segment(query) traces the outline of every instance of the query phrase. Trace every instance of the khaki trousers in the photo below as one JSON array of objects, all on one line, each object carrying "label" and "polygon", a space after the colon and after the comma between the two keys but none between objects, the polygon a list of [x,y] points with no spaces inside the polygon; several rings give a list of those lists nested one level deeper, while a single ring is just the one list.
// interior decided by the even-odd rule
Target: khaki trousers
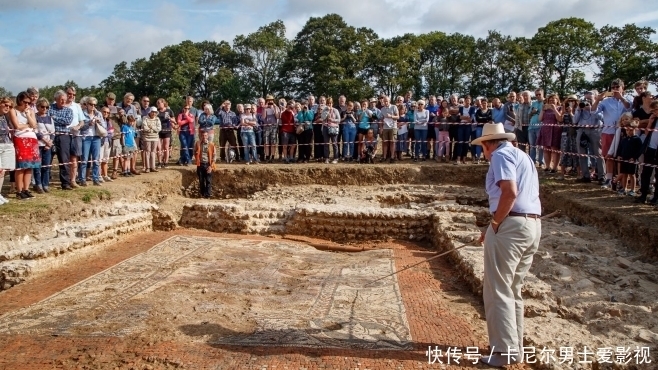
[{"label": "khaki trousers", "polygon": [[521,292],[523,281],[532,263],[534,253],[537,251],[541,235],[541,221],[537,219],[513,216],[505,218],[500,225],[496,234],[490,226],[486,232],[484,246],[484,278],[483,295],[489,343],[493,352],[521,351],[523,346],[523,316],[524,310]]}]

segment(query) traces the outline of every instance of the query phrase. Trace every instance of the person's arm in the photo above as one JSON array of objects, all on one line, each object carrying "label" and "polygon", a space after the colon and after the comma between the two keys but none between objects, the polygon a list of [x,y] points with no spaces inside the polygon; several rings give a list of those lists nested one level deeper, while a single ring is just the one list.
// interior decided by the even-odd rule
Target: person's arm
[{"label": "person's arm", "polygon": [[396,107],[393,113],[390,118],[395,120],[399,119],[399,112]]},{"label": "person's arm", "polygon": [[499,226],[509,214],[516,200],[518,193],[517,185],[515,180],[502,180],[498,182],[498,186],[501,190],[501,194],[497,208],[491,222],[494,233],[497,233]]},{"label": "person's arm", "polygon": [[580,119],[582,115],[582,111],[579,107],[578,109],[577,107],[576,112],[573,118],[573,121],[575,125],[578,125],[580,121]]},{"label": "person's arm", "polygon": [[540,112],[539,117],[539,122],[542,122],[543,120],[544,111],[548,108],[545,105]]},{"label": "person's arm", "polygon": [[563,121],[563,115],[560,111],[557,106],[553,105],[552,108],[555,113],[555,115],[557,122],[562,123]]}]

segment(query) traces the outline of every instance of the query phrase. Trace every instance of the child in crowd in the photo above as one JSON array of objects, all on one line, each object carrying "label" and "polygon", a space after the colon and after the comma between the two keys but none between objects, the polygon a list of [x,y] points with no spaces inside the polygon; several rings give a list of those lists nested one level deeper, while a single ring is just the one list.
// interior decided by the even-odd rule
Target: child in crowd
[{"label": "child in crowd", "polygon": [[135,155],[137,151],[135,138],[136,132],[136,119],[134,115],[128,113],[126,121],[122,126],[121,131],[122,135],[121,137],[122,153],[124,157],[123,176],[126,177],[132,176],[131,167],[134,167],[133,163]]},{"label": "child in crowd", "polygon": [[197,168],[197,173],[199,180],[199,192],[202,197],[208,199],[211,195],[212,171],[215,171],[215,148],[214,143],[209,140],[209,134],[206,130],[201,133],[201,138],[195,143],[194,154],[195,161]]},{"label": "child in crowd", "polygon": [[449,123],[450,113],[449,109],[442,109],[440,116],[436,120],[437,124],[435,126],[438,131],[437,139],[438,143],[438,150],[436,154],[436,161],[439,161],[439,155],[443,163],[450,159],[451,151],[449,133],[450,124]]},{"label": "child in crowd", "polygon": [[[616,157],[619,161],[619,174],[617,184],[618,193],[621,195],[635,196],[636,179],[637,165],[637,161],[641,153],[643,143],[637,132],[638,122],[634,120],[631,121],[625,120],[622,129],[623,133],[619,143]],[[627,186],[630,179],[630,190],[627,191]]]},{"label": "child in crowd", "polygon": [[377,150],[377,141],[374,135],[374,130],[369,128],[364,139],[364,149],[361,155],[361,163],[374,163],[374,157]]}]

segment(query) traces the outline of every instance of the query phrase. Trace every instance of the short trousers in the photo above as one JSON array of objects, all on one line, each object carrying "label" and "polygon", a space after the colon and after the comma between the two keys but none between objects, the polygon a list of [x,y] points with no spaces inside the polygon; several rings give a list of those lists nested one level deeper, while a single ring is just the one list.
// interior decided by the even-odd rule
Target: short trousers
[{"label": "short trousers", "polygon": [[0,169],[7,170],[14,170],[16,167],[16,155],[14,145],[10,143],[0,144]]},{"label": "short trousers", "polygon": [[367,129],[357,128],[357,134],[360,135],[365,135],[363,136],[367,135],[367,131],[370,129]]},{"label": "short trousers", "polygon": [[294,133],[282,132],[280,138],[280,143],[283,145],[291,145],[296,144],[297,138],[296,134]]},{"label": "short trousers", "polygon": [[607,156],[613,141],[615,135],[613,134],[609,134],[601,133],[601,146],[602,152],[601,152],[603,156]]},{"label": "short trousers", "polygon": [[103,139],[103,144],[101,145],[100,152],[100,161],[103,162],[107,162],[110,156],[111,151],[110,144],[107,140]]},{"label": "short trousers", "polygon": [[134,146],[124,146],[122,150],[122,154],[124,155],[128,155],[133,153],[137,151],[137,148]]},{"label": "short trousers", "polygon": [[382,135],[382,140],[386,143],[395,142],[397,139],[397,129],[384,129]]},{"label": "short trousers", "polygon": [[121,141],[120,139],[114,139],[113,138],[110,152],[110,156],[113,157],[117,157],[123,154],[122,148]]},{"label": "short trousers", "polygon": [[71,141],[71,151],[70,155],[75,155],[73,156],[81,157],[82,155],[82,137],[80,136],[74,136]]},{"label": "short trousers", "polygon": [[277,138],[278,128],[275,124],[271,126],[264,126],[263,129],[263,143],[266,145],[276,145],[277,143]]}]

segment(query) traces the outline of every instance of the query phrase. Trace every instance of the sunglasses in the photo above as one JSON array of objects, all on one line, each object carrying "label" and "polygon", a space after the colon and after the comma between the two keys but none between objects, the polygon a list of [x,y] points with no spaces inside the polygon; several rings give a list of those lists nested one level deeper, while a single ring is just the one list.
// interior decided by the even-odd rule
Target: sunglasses
[{"label": "sunglasses", "polygon": [[97,104],[87,103],[88,107],[89,106],[95,107],[96,105]]},{"label": "sunglasses", "polygon": [[27,105],[29,105],[31,102],[31,100],[26,100],[28,101],[23,101],[22,104]]},{"label": "sunglasses", "polygon": [[46,109],[50,107],[46,105],[45,105],[41,105],[43,106],[39,106],[39,108],[43,108]]},{"label": "sunglasses", "polygon": [[111,112],[107,111],[102,111],[102,114],[108,114]]}]

